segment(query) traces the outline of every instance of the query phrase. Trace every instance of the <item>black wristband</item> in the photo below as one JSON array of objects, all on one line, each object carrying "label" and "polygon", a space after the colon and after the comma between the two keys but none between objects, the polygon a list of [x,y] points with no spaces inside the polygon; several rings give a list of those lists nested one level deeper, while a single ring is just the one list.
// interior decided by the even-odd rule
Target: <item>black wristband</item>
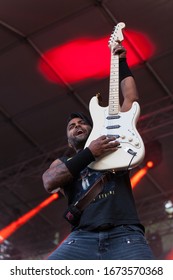
[{"label": "black wristband", "polygon": [[93,161],[95,160],[95,159],[89,148],[85,148],[85,149],[81,151],[72,158],[65,162],[65,164],[68,169],[73,176],[73,177],[77,177],[82,170],[89,164]]},{"label": "black wristband", "polygon": [[133,75],[130,69],[129,68],[128,64],[127,63],[126,58],[120,58],[119,61],[119,79],[120,83],[124,78],[131,76],[133,77]]}]

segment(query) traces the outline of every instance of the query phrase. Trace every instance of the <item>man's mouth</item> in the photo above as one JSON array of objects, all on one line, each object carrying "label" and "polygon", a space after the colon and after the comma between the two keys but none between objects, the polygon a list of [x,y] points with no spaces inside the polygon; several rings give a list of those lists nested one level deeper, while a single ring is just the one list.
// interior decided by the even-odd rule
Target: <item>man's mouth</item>
[{"label": "man's mouth", "polygon": [[76,131],[75,135],[77,136],[85,133],[84,132],[84,131],[80,129]]}]

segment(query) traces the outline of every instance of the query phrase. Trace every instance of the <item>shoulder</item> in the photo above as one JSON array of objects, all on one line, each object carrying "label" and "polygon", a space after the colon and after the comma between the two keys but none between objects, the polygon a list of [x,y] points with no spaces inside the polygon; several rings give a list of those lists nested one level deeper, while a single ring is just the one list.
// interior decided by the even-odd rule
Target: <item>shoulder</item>
[{"label": "shoulder", "polygon": [[55,160],[51,163],[50,168],[55,167],[66,162],[68,159],[68,157],[64,157],[66,156],[59,158]]},{"label": "shoulder", "polygon": [[64,163],[59,159],[54,160],[51,164],[50,167],[50,168],[55,167],[58,165]]}]

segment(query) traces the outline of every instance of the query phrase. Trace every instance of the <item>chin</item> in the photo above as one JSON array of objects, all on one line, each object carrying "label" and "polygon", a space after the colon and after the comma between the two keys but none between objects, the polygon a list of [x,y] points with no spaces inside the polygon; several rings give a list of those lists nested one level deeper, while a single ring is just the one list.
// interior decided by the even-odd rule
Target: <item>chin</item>
[{"label": "chin", "polygon": [[84,138],[76,139],[75,143],[77,144],[74,146],[78,146],[79,148],[79,145],[82,149],[84,147],[87,139],[86,137],[82,137]]}]

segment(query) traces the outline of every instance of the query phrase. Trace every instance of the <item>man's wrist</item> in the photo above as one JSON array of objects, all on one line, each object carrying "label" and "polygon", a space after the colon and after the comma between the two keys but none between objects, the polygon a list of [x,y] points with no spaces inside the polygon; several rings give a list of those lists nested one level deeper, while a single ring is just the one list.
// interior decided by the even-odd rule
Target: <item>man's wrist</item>
[{"label": "man's wrist", "polygon": [[133,78],[133,75],[127,63],[126,58],[120,58],[119,61],[119,80],[121,84],[121,81],[127,77],[132,76]]},{"label": "man's wrist", "polygon": [[95,159],[92,153],[88,147],[81,151],[72,158],[66,161],[65,164],[68,169],[73,176],[73,177],[77,177],[81,171],[87,167],[91,162],[95,160]]}]

